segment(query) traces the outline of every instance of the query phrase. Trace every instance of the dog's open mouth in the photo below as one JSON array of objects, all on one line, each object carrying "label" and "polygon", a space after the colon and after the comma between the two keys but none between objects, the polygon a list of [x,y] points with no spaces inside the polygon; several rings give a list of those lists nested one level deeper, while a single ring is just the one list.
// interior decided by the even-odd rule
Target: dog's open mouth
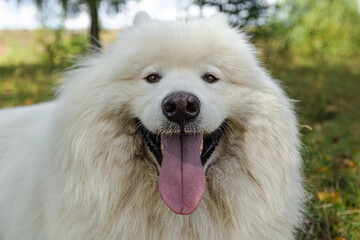
[{"label": "dog's open mouth", "polygon": [[153,154],[161,167],[159,179],[159,190],[162,198],[172,211],[178,214],[187,215],[195,211],[200,203],[205,191],[205,175],[203,167],[214,151],[218,144],[226,125],[226,121],[216,130],[209,134],[204,134],[200,132],[192,132],[188,133],[184,132],[167,134],[155,134],[149,131],[139,122],[141,133],[150,150]]}]

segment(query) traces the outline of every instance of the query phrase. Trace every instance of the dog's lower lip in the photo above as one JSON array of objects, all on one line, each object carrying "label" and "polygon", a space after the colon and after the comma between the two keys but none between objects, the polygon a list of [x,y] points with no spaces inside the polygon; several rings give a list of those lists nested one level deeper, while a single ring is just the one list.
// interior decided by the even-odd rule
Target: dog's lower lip
[{"label": "dog's lower lip", "polygon": [[[223,132],[227,125],[227,120],[224,120],[222,124],[214,131],[210,133],[203,134],[203,139],[199,150],[201,155],[201,161],[203,166],[204,166],[215,150],[218,145]],[[149,149],[152,153],[161,167],[163,155],[164,151],[162,142],[161,144],[161,139],[160,134],[156,134],[151,132],[147,129],[145,127],[139,119],[136,120],[136,125],[139,126],[140,133],[141,133]],[[171,134],[191,134],[191,132],[187,133],[183,131],[177,133],[168,133]]]}]

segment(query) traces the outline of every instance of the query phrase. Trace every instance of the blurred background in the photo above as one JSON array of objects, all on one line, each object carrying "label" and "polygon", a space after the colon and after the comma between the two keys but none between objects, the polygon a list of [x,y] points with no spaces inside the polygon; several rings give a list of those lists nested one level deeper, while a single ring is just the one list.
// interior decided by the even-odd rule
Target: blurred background
[{"label": "blurred background", "polygon": [[273,77],[280,80],[289,96],[295,100],[302,136],[305,183],[308,193],[305,227],[298,232],[298,239],[318,239],[355,240],[360,238],[360,65],[360,0],[190,0],[186,1],[172,0],[163,1],[157,0],[0,0],[0,108],[22,105],[29,105],[54,99],[54,91],[61,78],[61,72],[76,62],[77,56],[87,54],[92,51],[98,51],[117,38],[117,34],[130,25],[136,12],[140,10],[146,11],[154,18],[170,20],[212,16],[215,12],[224,12],[229,14],[230,23],[248,33],[258,50],[258,54],[265,67],[272,73]]}]

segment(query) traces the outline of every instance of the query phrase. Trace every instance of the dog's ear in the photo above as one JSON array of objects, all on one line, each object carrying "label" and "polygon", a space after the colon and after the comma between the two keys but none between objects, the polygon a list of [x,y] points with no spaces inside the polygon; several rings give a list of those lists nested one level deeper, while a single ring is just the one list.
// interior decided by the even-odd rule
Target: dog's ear
[{"label": "dog's ear", "polygon": [[228,25],[228,16],[226,14],[222,13],[217,13],[210,17],[211,20],[216,22],[220,24],[227,25]]},{"label": "dog's ear", "polygon": [[143,11],[139,11],[135,16],[133,21],[133,25],[136,26],[138,26],[144,23],[145,22],[147,22],[151,20],[150,16],[145,12]]}]

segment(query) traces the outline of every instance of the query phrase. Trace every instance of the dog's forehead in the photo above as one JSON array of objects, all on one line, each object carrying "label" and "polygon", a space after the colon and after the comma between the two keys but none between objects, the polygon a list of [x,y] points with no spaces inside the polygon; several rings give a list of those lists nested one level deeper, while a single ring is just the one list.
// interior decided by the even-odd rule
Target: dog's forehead
[{"label": "dog's forehead", "polygon": [[[122,63],[120,70],[122,78],[131,79],[142,77],[151,72],[156,72],[163,74],[164,70],[175,69],[186,69],[195,70],[197,74],[214,71],[209,70],[210,66],[216,67],[228,79],[234,79],[234,81],[239,81],[236,79],[247,79],[249,75],[257,65],[254,50],[248,42],[246,35],[237,29],[231,28],[225,21],[204,19],[206,20],[201,20],[166,22],[154,20],[143,22],[140,25],[132,27],[124,31],[120,36],[109,55],[115,57],[112,59],[119,59],[113,64],[116,65],[121,59]],[[149,72],[144,72],[148,66],[154,67],[161,66]]]},{"label": "dog's forehead", "polygon": [[205,61],[215,61],[224,56],[231,56],[223,53],[233,53],[232,48],[235,35],[228,25],[222,26],[220,31],[220,26],[214,24],[214,22],[210,20],[204,20],[202,21],[191,21],[187,22],[183,21],[171,22],[165,22],[153,21],[148,24],[144,24],[137,28],[137,34],[133,36],[134,45],[138,49],[140,45],[142,58],[161,60],[169,64],[183,64],[181,63],[194,64],[202,63]]}]

